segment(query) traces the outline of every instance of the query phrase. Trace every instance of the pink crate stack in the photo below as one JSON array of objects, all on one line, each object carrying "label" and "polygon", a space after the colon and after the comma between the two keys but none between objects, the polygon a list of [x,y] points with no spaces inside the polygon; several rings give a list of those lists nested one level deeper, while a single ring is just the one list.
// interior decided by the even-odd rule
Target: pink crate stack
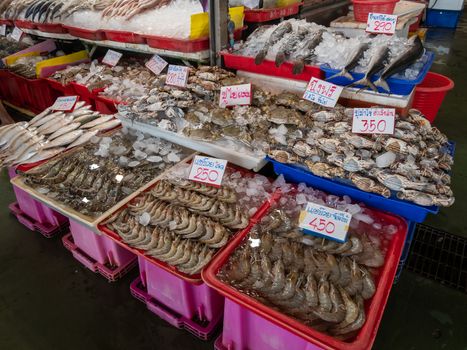
[{"label": "pink crate stack", "polygon": [[[13,186],[17,202],[10,204],[9,208],[13,215],[15,215],[19,222],[21,223],[29,229],[41,233],[45,238],[50,238],[61,232],[68,231],[68,219],[64,216],[31,197],[28,193],[15,186]],[[11,179],[16,176],[15,168],[9,168],[8,172]]]},{"label": "pink crate stack", "polygon": [[161,268],[140,256],[138,260],[140,271],[140,276],[131,284],[131,292],[134,297],[144,302],[149,310],[172,325],[180,329],[184,328],[199,338],[205,340],[209,339],[216,330],[222,319],[224,304],[224,298],[214,290],[209,287],[204,283],[198,284],[191,283]]},{"label": "pink crate stack", "polygon": [[99,273],[112,282],[120,278],[133,268],[136,264],[136,256],[113,241],[105,236],[96,234],[90,229],[74,220],[70,220],[70,234],[63,237],[62,241],[65,247],[72,252],[73,256],[86,267],[92,271]]}]

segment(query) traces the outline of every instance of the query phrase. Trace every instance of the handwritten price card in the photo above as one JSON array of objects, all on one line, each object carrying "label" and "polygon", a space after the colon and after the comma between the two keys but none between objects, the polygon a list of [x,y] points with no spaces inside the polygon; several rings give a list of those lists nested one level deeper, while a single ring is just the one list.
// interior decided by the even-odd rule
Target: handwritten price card
[{"label": "handwritten price card", "polygon": [[185,66],[171,65],[169,65],[167,74],[166,79],[166,84],[169,85],[181,87],[186,87],[189,73],[189,68]]},{"label": "handwritten price card", "polygon": [[0,35],[2,36],[6,36],[6,25],[4,24],[2,25],[0,25]]},{"label": "handwritten price card", "polygon": [[304,93],[303,98],[309,101],[328,107],[334,107],[336,104],[343,89],[343,87],[312,77]]},{"label": "handwritten price card", "polygon": [[219,103],[220,107],[232,106],[237,105],[250,105],[252,97],[252,88],[251,84],[241,84],[243,85],[227,86],[221,87],[220,95],[220,99]]},{"label": "handwritten price card", "polygon": [[160,57],[159,55],[155,54],[151,59],[146,62],[145,66],[151,71],[155,74],[158,75],[161,73],[168,64],[165,60]]},{"label": "handwritten price card", "polygon": [[387,134],[392,135],[394,132],[395,122],[395,118],[396,114],[395,109],[385,108],[355,108],[353,114],[352,132],[362,134]]},{"label": "handwritten price card", "polygon": [[349,213],[341,211],[313,203],[308,202],[305,210],[300,213],[299,226],[306,233],[345,243],[350,222],[352,215]]},{"label": "handwritten price card", "polygon": [[118,63],[123,54],[109,49],[104,57],[102,61],[102,63],[106,64],[112,67],[116,66]]},{"label": "handwritten price card", "polygon": [[191,180],[208,184],[216,187],[220,187],[224,173],[226,169],[227,164],[227,160],[225,160],[214,158],[202,156],[195,156],[193,161],[191,170],[188,178]]},{"label": "handwritten price card", "polygon": [[23,33],[23,31],[17,27],[15,27],[12,32],[11,34],[11,38],[14,40],[19,42],[21,40]]},{"label": "handwritten price card", "polygon": [[63,97],[58,97],[55,102],[52,106],[51,108],[52,110],[61,111],[71,111],[74,107],[76,103],[78,100],[78,96],[61,96]]},{"label": "handwritten price card", "polygon": [[394,34],[396,29],[397,22],[398,16],[394,15],[374,13],[369,13],[368,16],[366,32],[381,34]]}]

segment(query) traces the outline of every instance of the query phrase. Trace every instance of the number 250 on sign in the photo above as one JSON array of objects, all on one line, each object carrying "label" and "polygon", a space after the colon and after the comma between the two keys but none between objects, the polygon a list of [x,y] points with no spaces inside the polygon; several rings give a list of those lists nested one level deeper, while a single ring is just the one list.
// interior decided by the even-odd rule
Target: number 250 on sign
[{"label": "number 250 on sign", "polygon": [[218,159],[209,157],[199,156],[195,156],[189,176],[189,179],[194,181],[206,183],[218,187],[221,185],[222,179],[226,168],[227,162],[226,160]]}]

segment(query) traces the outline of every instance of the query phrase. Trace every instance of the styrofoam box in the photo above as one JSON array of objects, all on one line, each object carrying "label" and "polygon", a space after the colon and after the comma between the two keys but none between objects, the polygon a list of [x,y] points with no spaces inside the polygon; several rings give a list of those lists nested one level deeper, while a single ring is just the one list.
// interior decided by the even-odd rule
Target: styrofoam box
[{"label": "styrofoam box", "polygon": [[428,9],[445,10],[449,10],[458,11],[463,9],[464,7],[464,0],[430,0],[428,7]]}]

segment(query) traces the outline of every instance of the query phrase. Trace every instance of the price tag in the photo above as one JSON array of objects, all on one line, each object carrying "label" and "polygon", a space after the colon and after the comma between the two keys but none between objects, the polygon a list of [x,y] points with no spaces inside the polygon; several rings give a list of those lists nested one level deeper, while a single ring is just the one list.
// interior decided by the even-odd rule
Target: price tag
[{"label": "price tag", "polygon": [[186,87],[189,73],[189,68],[185,66],[171,65],[169,65],[166,80],[166,84],[169,85],[181,87]]},{"label": "price tag", "polygon": [[300,212],[299,227],[303,229],[305,233],[323,237],[340,242],[345,242],[346,240],[349,225],[352,215],[349,213],[313,203],[309,202],[308,201],[306,210]]},{"label": "price tag", "polygon": [[154,73],[154,74],[159,75],[168,64],[166,61],[156,54],[151,58],[151,59],[146,62],[145,66]]},{"label": "price tag", "polygon": [[61,111],[71,111],[74,107],[79,97],[77,96],[61,96],[63,97],[58,97],[55,102],[52,106],[51,108],[52,110]]},{"label": "price tag", "polygon": [[252,88],[251,84],[240,84],[242,85],[227,86],[221,87],[220,95],[220,99],[219,103],[220,107],[232,106],[237,105],[250,105],[252,97]]},{"label": "price tag", "polygon": [[309,101],[328,107],[334,107],[336,104],[343,89],[342,87],[322,80],[312,77],[304,93],[303,98]]},{"label": "price tag", "polygon": [[391,35],[395,33],[398,17],[397,15],[382,14],[376,13],[369,13],[368,15],[366,32],[382,34],[391,34]]},{"label": "price tag", "polygon": [[4,24],[2,25],[0,25],[0,35],[2,36],[6,36],[6,25]]},{"label": "price tag", "polygon": [[227,160],[225,160],[214,158],[202,156],[195,156],[192,165],[190,173],[188,178],[191,180],[208,184],[212,185],[216,187],[220,187],[222,180],[227,164]]},{"label": "price tag", "polygon": [[17,27],[15,27],[12,32],[11,34],[11,38],[14,40],[19,42],[21,39],[23,34],[22,30]]},{"label": "price tag", "polygon": [[352,132],[362,134],[387,134],[392,135],[394,132],[395,122],[395,118],[396,114],[395,109],[387,108],[355,108],[353,114]]},{"label": "price tag", "polygon": [[123,54],[109,49],[104,57],[102,61],[102,63],[106,64],[112,67],[116,66],[118,63]]}]

